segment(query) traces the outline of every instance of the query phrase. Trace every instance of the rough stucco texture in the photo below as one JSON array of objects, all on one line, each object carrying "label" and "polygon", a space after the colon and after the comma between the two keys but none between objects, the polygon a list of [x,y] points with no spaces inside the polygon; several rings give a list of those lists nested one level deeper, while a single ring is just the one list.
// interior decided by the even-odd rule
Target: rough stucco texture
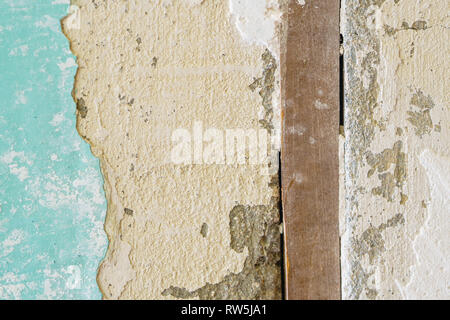
[{"label": "rough stucco texture", "polygon": [[[224,1],[200,0],[122,1],[78,0],[72,2],[80,8],[80,28],[64,28],[79,67],[73,93],[77,106],[77,127],[80,134],[91,146],[93,154],[100,159],[108,205],[105,227],[109,242],[107,254],[99,269],[98,283],[105,299],[155,298],[176,299],[281,298],[279,200],[276,152],[267,163],[257,165],[204,164],[194,153],[194,164],[177,165],[171,159],[172,133],[181,127],[196,136],[195,123],[223,132],[227,129],[267,129],[276,141],[279,127],[280,67],[278,63],[279,45],[274,36],[280,11],[277,1],[253,1],[254,7],[237,0]],[[344,299],[449,298],[449,209],[450,167],[447,57],[449,53],[448,24],[449,1],[383,0],[342,0],[342,29],[344,42],[345,116],[341,172],[342,294]]]},{"label": "rough stucco texture", "polygon": [[195,121],[200,121],[204,128],[229,129],[255,129],[268,128],[273,136],[279,120],[274,110],[278,94],[278,68],[275,56],[263,45],[245,41],[232,21],[228,1],[81,1],[72,1],[80,8],[81,28],[64,28],[79,66],[73,93],[77,106],[77,125],[80,135],[91,145],[93,154],[100,159],[108,205],[105,227],[109,240],[109,248],[98,273],[98,283],[105,299],[156,298],[163,299],[186,298],[222,298],[275,299],[281,297],[280,239],[277,170],[272,174],[262,174],[274,161],[259,165],[175,164],[171,161],[172,132],[182,127],[192,133]]},{"label": "rough stucco texture", "polygon": [[449,27],[450,1],[382,0],[363,1],[347,0],[343,2],[342,31],[344,38],[345,76],[345,201],[343,219],[342,261],[343,299],[448,299],[450,282],[449,213],[450,171],[448,86]]}]

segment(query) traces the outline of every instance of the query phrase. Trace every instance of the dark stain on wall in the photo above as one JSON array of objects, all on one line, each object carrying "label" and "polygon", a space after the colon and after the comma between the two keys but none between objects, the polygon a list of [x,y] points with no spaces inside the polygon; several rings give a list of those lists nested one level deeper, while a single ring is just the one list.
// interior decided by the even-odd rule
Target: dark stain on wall
[{"label": "dark stain on wall", "polygon": [[271,205],[267,206],[260,205],[252,206],[236,205],[229,214],[230,224],[231,248],[238,253],[243,253],[247,247],[248,253],[243,269],[240,273],[226,275],[222,281],[216,284],[208,284],[192,292],[184,288],[172,286],[162,292],[162,295],[185,299],[193,298],[206,299],[281,299],[281,262],[280,233],[278,199],[274,198]]}]

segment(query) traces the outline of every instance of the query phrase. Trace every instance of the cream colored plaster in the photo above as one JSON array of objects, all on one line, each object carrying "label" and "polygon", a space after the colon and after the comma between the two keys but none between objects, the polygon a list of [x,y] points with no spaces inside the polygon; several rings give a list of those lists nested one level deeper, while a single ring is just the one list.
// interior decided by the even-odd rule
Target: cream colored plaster
[{"label": "cream colored plaster", "polygon": [[[272,176],[261,174],[268,165],[175,165],[170,157],[172,147],[171,134],[175,129],[184,128],[191,132],[195,121],[201,121],[204,128],[229,129],[260,129],[263,106],[259,91],[248,88],[256,79],[263,76],[265,46],[245,42],[231,21],[228,1],[120,1],[78,0],[72,2],[80,7],[81,26],[80,30],[64,28],[79,66],[73,95],[78,104],[78,132],[91,144],[93,154],[100,159],[108,202],[108,209],[105,227],[110,243],[106,256],[99,269],[98,282],[105,299],[169,299],[161,293],[171,286],[193,291],[206,285],[218,283],[228,275],[241,272],[248,254],[248,247],[239,253],[230,247],[230,213],[236,205],[270,205],[273,197],[278,197],[278,189],[269,186]],[[275,74],[273,100],[278,98],[279,67]],[[272,123],[275,129],[279,129],[279,116],[275,110]],[[205,223],[209,227],[206,237],[201,231]]]}]

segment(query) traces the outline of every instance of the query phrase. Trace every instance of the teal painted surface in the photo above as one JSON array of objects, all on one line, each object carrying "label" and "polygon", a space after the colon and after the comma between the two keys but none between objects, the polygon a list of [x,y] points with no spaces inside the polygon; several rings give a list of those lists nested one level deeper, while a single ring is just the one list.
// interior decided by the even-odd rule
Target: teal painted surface
[{"label": "teal painted surface", "polygon": [[76,67],[75,59],[69,50],[69,42],[61,32],[59,20],[67,14],[68,0],[0,0],[0,230],[0,299],[95,299],[102,298],[96,283],[96,270],[106,250],[107,241],[103,226],[106,204],[98,161],[91,153],[89,147],[79,136],[75,127],[75,107],[71,94]]}]

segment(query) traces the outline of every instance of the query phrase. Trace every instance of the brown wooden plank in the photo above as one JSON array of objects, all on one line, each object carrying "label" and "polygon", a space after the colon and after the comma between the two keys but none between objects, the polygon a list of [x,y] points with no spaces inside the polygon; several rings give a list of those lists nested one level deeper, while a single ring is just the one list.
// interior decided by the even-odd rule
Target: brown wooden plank
[{"label": "brown wooden plank", "polygon": [[284,94],[282,157],[282,194],[285,231],[286,299],[340,299],[340,287],[338,204],[339,191],[338,176],[339,88],[339,0],[306,1],[304,6],[300,5],[297,0],[292,0],[287,14],[288,26],[285,51],[281,57],[284,68],[283,84]]}]

